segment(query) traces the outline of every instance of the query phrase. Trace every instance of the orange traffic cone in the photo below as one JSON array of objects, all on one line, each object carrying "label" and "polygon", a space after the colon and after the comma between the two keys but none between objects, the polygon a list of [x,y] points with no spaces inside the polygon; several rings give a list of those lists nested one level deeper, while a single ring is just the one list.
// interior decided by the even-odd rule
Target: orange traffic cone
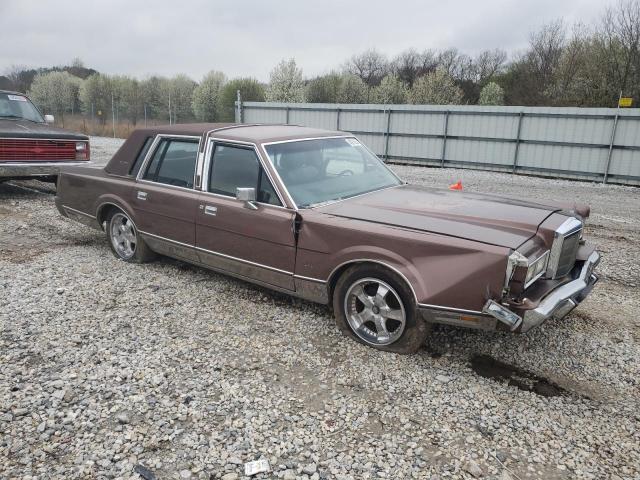
[{"label": "orange traffic cone", "polygon": [[458,181],[458,182],[449,186],[449,189],[452,190],[463,190],[462,182],[460,181]]}]

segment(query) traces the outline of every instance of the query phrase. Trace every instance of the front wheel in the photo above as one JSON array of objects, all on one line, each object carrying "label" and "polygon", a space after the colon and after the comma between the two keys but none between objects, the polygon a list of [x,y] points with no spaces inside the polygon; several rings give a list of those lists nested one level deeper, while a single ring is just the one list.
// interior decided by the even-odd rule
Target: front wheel
[{"label": "front wheel", "polygon": [[429,326],[417,314],[417,310],[413,294],[407,284],[399,275],[380,265],[374,264],[352,266],[345,271],[338,281],[334,290],[333,305],[337,324],[344,333],[362,343],[381,350],[405,354],[414,353],[423,345],[429,331]]},{"label": "front wheel", "polygon": [[155,256],[140,236],[132,220],[124,212],[117,210],[113,210],[109,215],[107,219],[107,226],[106,231],[111,249],[116,257],[127,262],[136,263],[143,263],[152,260]]}]

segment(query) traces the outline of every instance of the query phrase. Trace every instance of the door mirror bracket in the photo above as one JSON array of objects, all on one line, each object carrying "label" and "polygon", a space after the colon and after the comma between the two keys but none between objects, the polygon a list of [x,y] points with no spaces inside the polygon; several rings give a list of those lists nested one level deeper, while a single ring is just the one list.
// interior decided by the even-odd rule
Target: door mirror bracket
[{"label": "door mirror bracket", "polygon": [[238,187],[240,188],[236,188],[236,199],[240,200],[245,202],[245,208],[256,210],[258,209],[258,207],[255,202],[256,202],[256,189],[252,187],[248,188],[242,188]]}]

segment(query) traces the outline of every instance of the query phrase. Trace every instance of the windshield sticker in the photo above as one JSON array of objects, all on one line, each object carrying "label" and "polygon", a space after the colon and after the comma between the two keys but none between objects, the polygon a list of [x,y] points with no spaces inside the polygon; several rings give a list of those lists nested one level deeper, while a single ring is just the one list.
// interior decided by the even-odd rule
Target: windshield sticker
[{"label": "windshield sticker", "polygon": [[28,100],[26,98],[22,96],[8,94],[7,96],[9,100],[25,102]]},{"label": "windshield sticker", "polygon": [[357,140],[353,138],[347,138],[346,141],[352,146],[356,147],[361,145],[361,143]]}]

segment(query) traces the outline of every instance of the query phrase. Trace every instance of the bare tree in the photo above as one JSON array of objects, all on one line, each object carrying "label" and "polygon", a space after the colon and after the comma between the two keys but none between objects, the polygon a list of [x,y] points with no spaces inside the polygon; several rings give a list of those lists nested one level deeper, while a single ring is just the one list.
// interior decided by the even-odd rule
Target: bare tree
[{"label": "bare tree", "polygon": [[640,91],[640,36],[640,2],[636,0],[621,0],[616,7],[607,9],[601,23],[598,42],[602,53],[601,59],[605,63],[608,79],[607,98],[613,99],[619,91],[629,95],[638,95]]},{"label": "bare tree", "polygon": [[498,74],[506,62],[507,56],[505,51],[498,49],[492,50],[484,50],[473,59],[473,67],[475,80],[478,84],[483,85],[490,81],[494,76]]},{"label": "bare tree", "polygon": [[386,57],[374,49],[352,56],[347,62],[344,69],[349,73],[357,76],[370,88],[379,85],[381,81],[389,71],[389,63]]},{"label": "bare tree", "polygon": [[435,70],[438,63],[435,53],[431,50],[426,50],[421,53],[412,48],[404,51],[398,55],[391,61],[389,69],[393,74],[410,88],[413,84],[420,76],[425,75]]}]

